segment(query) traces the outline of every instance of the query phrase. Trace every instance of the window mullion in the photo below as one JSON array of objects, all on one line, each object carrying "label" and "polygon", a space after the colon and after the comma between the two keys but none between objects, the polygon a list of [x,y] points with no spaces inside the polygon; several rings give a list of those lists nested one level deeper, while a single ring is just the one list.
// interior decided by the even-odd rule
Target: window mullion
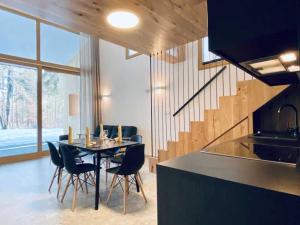
[{"label": "window mullion", "polygon": [[38,144],[38,151],[41,152],[42,150],[42,114],[42,66],[38,66],[38,76],[37,83],[38,81],[37,88],[37,118],[38,130],[37,128],[38,136],[37,134],[38,138],[37,142]]},{"label": "window mullion", "polygon": [[40,22],[37,18],[36,23],[36,50],[37,62],[40,62],[40,54],[41,56],[40,51]]}]

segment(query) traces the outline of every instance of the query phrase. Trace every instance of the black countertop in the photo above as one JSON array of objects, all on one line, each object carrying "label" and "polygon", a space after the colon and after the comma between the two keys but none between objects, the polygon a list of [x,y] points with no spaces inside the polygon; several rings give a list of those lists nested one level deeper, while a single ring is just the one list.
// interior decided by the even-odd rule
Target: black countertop
[{"label": "black countertop", "polygon": [[284,150],[291,147],[292,148],[299,149],[299,145],[296,143],[280,142],[276,143],[272,141],[270,143],[263,140],[258,140],[246,137],[209,148],[203,151],[196,152],[168,161],[158,164],[158,166],[162,166],[210,177],[239,183],[269,190],[300,196],[300,173],[296,171],[295,164],[269,161],[265,160],[261,160],[259,156],[255,154],[251,148],[254,144],[259,144],[263,147],[269,148],[271,146],[279,147]]},{"label": "black countertop", "polygon": [[296,164],[300,154],[300,143],[297,141],[286,140],[266,139],[258,138],[251,136],[246,136],[241,138],[210,147],[206,148],[204,151],[206,152],[224,155],[236,157],[241,157],[245,158],[263,160],[288,163]]}]

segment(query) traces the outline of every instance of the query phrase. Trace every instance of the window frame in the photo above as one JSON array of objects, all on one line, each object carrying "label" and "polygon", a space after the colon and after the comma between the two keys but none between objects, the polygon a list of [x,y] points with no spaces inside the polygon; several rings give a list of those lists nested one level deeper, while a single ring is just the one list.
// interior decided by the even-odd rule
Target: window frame
[{"label": "window frame", "polygon": [[0,164],[5,163],[9,163],[19,161],[39,158],[48,155],[50,151],[44,151],[42,148],[42,70],[52,71],[60,73],[76,75],[80,76],[80,68],[68,66],[52,63],[41,61],[41,45],[40,47],[41,42],[40,37],[41,39],[40,29],[41,23],[53,26],[57,28],[65,30],[79,35],[79,32],[73,31],[69,29],[52,23],[32,16],[19,11],[0,6],[0,9],[12,13],[28,18],[32,19],[36,21],[36,59],[31,59],[10,55],[0,53],[0,62],[8,63],[17,65],[21,65],[31,67],[37,69],[37,151],[33,153],[27,154],[16,155],[14,156],[0,157]]},{"label": "window frame", "polygon": [[130,50],[136,51],[135,50],[127,48],[125,50],[125,56],[126,60],[136,57],[141,55],[143,54],[138,52],[132,55],[129,54]]},{"label": "window frame", "polygon": [[213,68],[229,64],[227,61],[221,58],[219,59],[215,59],[207,62],[203,62],[203,46],[202,41],[203,43],[203,39],[202,37],[199,41],[198,39],[198,70],[203,70],[209,68]]}]

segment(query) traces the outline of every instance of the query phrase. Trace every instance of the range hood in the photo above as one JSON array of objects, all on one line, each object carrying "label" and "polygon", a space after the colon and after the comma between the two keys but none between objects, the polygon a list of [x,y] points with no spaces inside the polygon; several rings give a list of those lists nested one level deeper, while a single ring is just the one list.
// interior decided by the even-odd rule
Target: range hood
[{"label": "range hood", "polygon": [[207,0],[208,6],[208,25],[209,47],[210,51],[237,66],[253,76],[270,85],[275,85],[299,83],[300,77],[300,0]]}]

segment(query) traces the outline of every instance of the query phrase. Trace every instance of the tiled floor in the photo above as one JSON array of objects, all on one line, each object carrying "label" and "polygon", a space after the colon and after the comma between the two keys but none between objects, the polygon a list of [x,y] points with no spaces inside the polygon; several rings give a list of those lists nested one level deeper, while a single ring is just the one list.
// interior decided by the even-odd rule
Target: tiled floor
[{"label": "tiled floor", "polygon": [[[101,185],[100,192],[102,200],[99,211],[94,211],[94,187],[89,187],[90,193],[88,194],[79,190],[76,212],[71,211],[71,204],[73,188],[69,189],[63,204],[56,200],[56,184],[52,190],[52,193],[48,193],[48,187],[52,173],[54,172],[54,166],[49,162],[49,158],[29,161],[5,165],[0,165],[0,225],[38,225],[45,224],[50,225],[67,224],[74,225],[78,224],[83,225],[94,225],[98,224],[105,225],[120,225],[124,224],[129,225],[153,225],[157,224],[156,194],[156,175],[148,172],[148,168],[146,164],[141,172],[144,184],[145,191],[148,201],[146,205],[141,195],[132,187],[128,200],[128,213],[124,216],[122,212],[123,208],[123,195],[122,190],[118,188],[113,192],[111,201],[108,206],[105,202],[108,192],[108,185],[105,184],[105,174],[102,169],[101,176]],[[111,181],[111,177],[109,177],[109,182]]]}]

